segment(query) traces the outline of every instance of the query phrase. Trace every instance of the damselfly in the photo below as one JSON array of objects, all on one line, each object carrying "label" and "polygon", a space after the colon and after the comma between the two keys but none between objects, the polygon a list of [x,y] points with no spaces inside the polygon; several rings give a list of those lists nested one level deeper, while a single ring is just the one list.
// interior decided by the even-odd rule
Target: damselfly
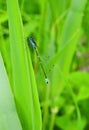
[{"label": "damselfly", "polygon": [[38,59],[42,70],[45,78],[45,81],[48,85],[48,79],[45,71],[40,57],[37,49],[37,45],[33,38],[31,37],[29,38],[28,39],[29,44],[30,44],[33,48],[36,53],[36,55]]}]

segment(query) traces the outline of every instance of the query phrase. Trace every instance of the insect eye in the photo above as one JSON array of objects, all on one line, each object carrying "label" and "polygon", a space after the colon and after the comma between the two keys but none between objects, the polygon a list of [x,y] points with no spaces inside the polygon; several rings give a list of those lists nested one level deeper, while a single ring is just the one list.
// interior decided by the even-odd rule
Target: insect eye
[{"label": "insect eye", "polygon": [[29,39],[33,41],[33,37],[29,37],[31,38]]}]

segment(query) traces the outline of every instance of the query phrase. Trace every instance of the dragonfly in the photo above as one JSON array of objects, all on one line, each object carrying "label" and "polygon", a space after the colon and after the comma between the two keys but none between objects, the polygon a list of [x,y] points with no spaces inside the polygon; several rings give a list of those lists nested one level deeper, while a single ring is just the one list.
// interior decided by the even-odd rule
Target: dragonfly
[{"label": "dragonfly", "polygon": [[32,38],[34,37],[30,37],[29,39],[28,37],[28,42],[33,48],[39,61],[40,65],[44,75],[46,84],[48,84],[49,81],[44,68],[39,54],[37,49],[37,45],[34,39]]}]

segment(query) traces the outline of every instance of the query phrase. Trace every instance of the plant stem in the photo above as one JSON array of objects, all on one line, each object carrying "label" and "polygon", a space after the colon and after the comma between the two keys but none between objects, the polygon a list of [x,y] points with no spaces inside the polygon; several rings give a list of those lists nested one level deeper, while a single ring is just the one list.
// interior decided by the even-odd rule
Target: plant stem
[{"label": "plant stem", "polygon": [[50,126],[49,130],[53,130],[54,126],[55,116],[56,118],[56,113],[53,113],[52,111],[51,115],[51,119]]},{"label": "plant stem", "polygon": [[50,89],[50,85],[48,83],[47,88],[45,101],[44,110],[43,123],[43,130],[46,130],[46,125],[48,117],[48,111],[49,101]]}]

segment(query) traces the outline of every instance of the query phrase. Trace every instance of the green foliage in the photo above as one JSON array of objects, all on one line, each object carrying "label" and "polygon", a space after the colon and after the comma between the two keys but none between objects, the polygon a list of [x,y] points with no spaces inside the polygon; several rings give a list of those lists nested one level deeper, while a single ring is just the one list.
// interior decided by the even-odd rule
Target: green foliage
[{"label": "green foliage", "polygon": [[[2,116],[0,116],[0,128],[4,130],[20,129],[27,130],[55,130],[59,129],[66,130],[83,130],[89,128],[89,116],[88,111],[89,101],[89,76],[88,72],[89,62],[89,48],[87,48],[88,41],[85,40],[86,44],[82,44],[82,39],[84,35],[88,38],[89,33],[88,28],[88,22],[89,24],[88,16],[89,4],[88,0],[60,0],[56,1],[52,0],[42,0],[37,1],[33,0],[9,0],[5,1],[1,0],[0,3],[0,52],[3,58],[0,59],[0,86],[2,91],[2,87],[5,83],[5,88],[3,90],[3,95],[1,91],[0,96],[1,97],[0,104],[0,112]],[[49,80],[48,84],[45,83],[45,79],[40,66],[37,59],[35,52],[28,48],[27,38],[32,35],[37,43],[38,50],[43,64]],[[9,126],[7,126],[7,121],[3,117],[4,110],[6,111],[5,116],[9,121]],[[1,74],[5,73],[6,76],[2,78]],[[5,99],[4,100],[5,104],[3,106],[3,96],[4,95]],[[1,66],[5,66],[3,70]],[[7,82],[8,78],[10,83]],[[9,108],[7,109],[9,103]],[[12,114],[12,110],[14,111]],[[4,129],[4,125],[6,126]],[[82,71],[87,70],[84,72]]]},{"label": "green foliage", "polygon": [[82,25],[85,33],[88,41],[89,41],[89,36],[88,38],[89,32],[89,0],[87,0],[86,5],[84,11],[83,21]]},{"label": "green foliage", "polygon": [[[13,78],[13,89],[16,102],[17,109],[19,114],[23,129],[34,129],[32,130],[38,129],[40,130],[41,128],[41,115],[39,106],[36,86],[34,78],[32,66],[31,62],[27,62],[30,61],[30,56],[28,61],[27,56],[25,43],[22,24],[19,8],[18,6],[18,2],[15,0],[13,2],[10,0],[8,0],[7,3],[8,16],[9,20],[10,37],[10,41],[11,57],[12,68]],[[18,27],[18,32],[17,30]],[[35,99],[34,97],[35,95]]]},{"label": "green foliage", "polygon": [[15,103],[13,95],[11,91],[10,85],[7,74],[5,68],[1,54],[0,52],[0,129],[3,130],[11,130],[9,129],[18,130],[22,130],[22,128],[17,114],[16,109]]}]

